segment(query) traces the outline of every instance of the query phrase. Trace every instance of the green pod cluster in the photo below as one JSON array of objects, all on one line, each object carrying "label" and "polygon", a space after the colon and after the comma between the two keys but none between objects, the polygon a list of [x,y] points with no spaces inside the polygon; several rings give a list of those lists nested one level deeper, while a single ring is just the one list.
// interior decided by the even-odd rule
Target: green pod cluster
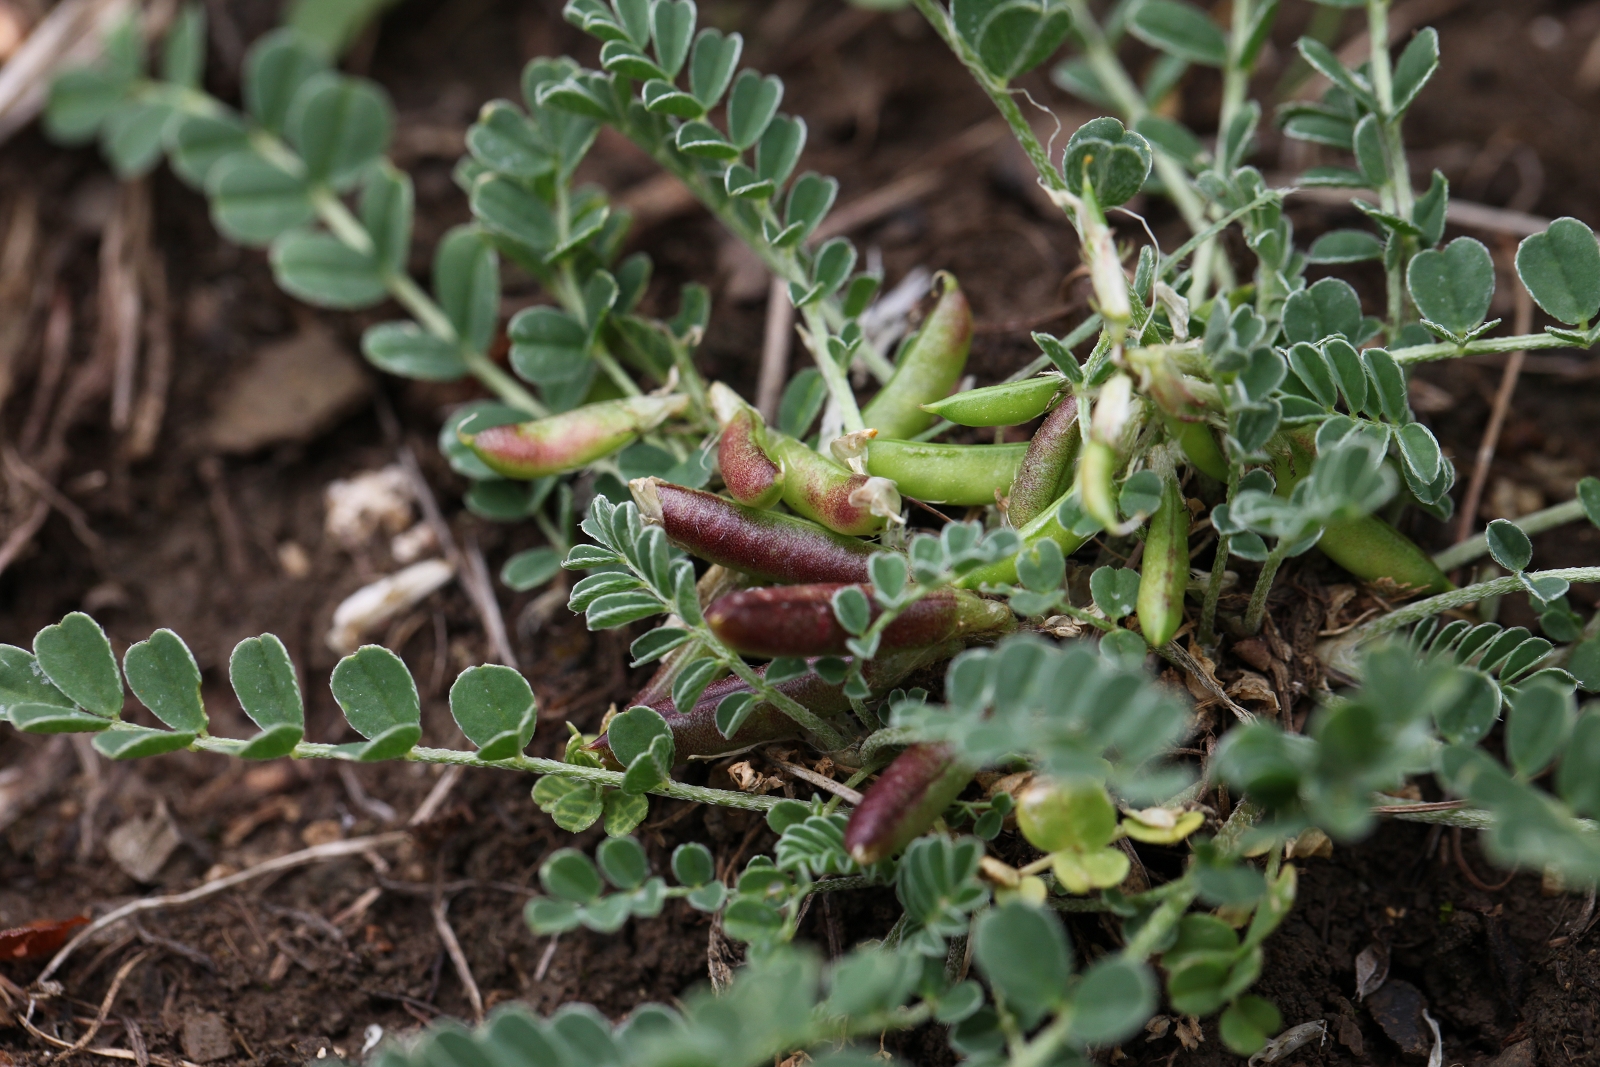
[{"label": "green pod cluster", "polygon": [[923,410],[955,424],[971,427],[1013,426],[1029,422],[1050,410],[1066,379],[1058,373],[1046,375],[960,392],[939,401],[922,405]]},{"label": "green pod cluster", "polygon": [[459,439],[496,473],[511,479],[535,479],[579,469],[618,450],[687,408],[690,399],[682,394],[663,397],[644,396],[592,403],[557,415],[518,424],[496,426],[470,433],[470,419],[458,432]]},{"label": "green pod cluster", "polygon": [[1147,643],[1153,647],[1159,647],[1169,642],[1182,624],[1184,615],[1184,595],[1189,581],[1189,547],[1190,516],[1175,474],[1170,470],[1164,473],[1161,505],[1150,518],[1145,543],[1137,602],[1139,624]]},{"label": "green pod cluster", "polygon": [[1029,446],[1025,443],[977,445],[944,444],[880,439],[869,441],[864,448],[867,474],[892,480],[903,495],[922,501],[963,506],[993,505],[1010,490]]},{"label": "green pod cluster", "polygon": [[1013,526],[1024,527],[1040,516],[1069,489],[1081,443],[1077,397],[1066,395],[1044,421],[1030,442],[1011,487],[1008,504],[1008,516]]},{"label": "green pod cluster", "polygon": [[914,437],[932,425],[936,417],[922,406],[947,398],[958,383],[965,368],[972,338],[972,316],[968,301],[952,275],[942,271],[935,279],[944,285],[936,306],[917,333],[903,344],[892,376],[861,412],[865,424],[887,438],[904,439]]}]

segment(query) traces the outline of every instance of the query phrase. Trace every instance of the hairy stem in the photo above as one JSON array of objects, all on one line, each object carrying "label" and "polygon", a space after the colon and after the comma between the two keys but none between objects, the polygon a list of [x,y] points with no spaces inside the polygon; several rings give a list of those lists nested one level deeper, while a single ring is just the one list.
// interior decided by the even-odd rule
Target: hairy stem
[{"label": "hairy stem", "polygon": [[[476,753],[458,750],[416,747],[400,758],[412,762],[523,771],[537,775],[553,775],[597,785],[621,788],[625,774],[604,769],[579,766],[549,759],[521,756],[491,763],[480,759]],[[687,785],[666,781],[648,791],[654,794],[701,803],[766,812],[778,799],[737,792]],[[195,749],[237,756],[248,741],[210,737],[201,737],[190,746]],[[336,745],[300,742],[290,755],[297,759],[342,759]]]},{"label": "hairy stem", "polygon": [[1391,355],[1403,366],[1418,363],[1481,354],[1498,354],[1519,351],[1583,347],[1567,339],[1548,333],[1539,333],[1478,339],[1463,345],[1446,342],[1404,347],[1392,350]]},{"label": "hairy stem", "polygon": [[[1226,566],[1230,557],[1231,535],[1225,534],[1219,530],[1214,558],[1203,601],[1197,637],[1202,647],[1209,648],[1215,645],[1215,618],[1225,578]],[[1238,464],[1230,463],[1226,499],[1231,507],[1241,476]]]},{"label": "hairy stem", "polygon": [[1265,614],[1268,595],[1283,561],[1287,558],[1289,548],[1293,547],[1289,539],[1283,538],[1277,542],[1264,562],[1251,596],[1244,619],[1244,627],[1248,633],[1254,634],[1260,631]]},{"label": "hairy stem", "polygon": [[[1443,593],[1417,602],[1373,620],[1351,631],[1341,644],[1354,645],[1407,627],[1437,614],[1470,605],[1489,597],[1506,595],[1525,588],[1517,575],[1510,575]],[[1528,572],[1528,578],[1557,577],[1572,583],[1600,583],[1600,567],[1577,567]]]}]

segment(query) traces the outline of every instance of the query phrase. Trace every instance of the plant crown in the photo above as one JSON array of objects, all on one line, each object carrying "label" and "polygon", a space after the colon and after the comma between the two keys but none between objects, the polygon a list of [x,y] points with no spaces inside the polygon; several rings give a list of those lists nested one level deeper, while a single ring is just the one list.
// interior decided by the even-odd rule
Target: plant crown
[{"label": "plant crown", "polygon": [[[634,665],[660,663],[657,679],[597,737],[573,733],[560,761],[524,756],[538,716],[529,682],[501,665],[470,667],[451,686],[448,705],[471,749],[423,748],[418,687],[396,654],[369,644],[337,663],[330,686],[359,742],[307,743],[297,668],[272,634],[239,643],[228,676],[259,734],[239,741],[209,734],[197,663],[179,636],[160,629],[116,659],[98,623],[74,612],[21,648],[0,645],[0,714],[28,733],[88,732],[109,759],[195,749],[254,759],[408,760],[531,772],[535,802],[569,832],[604,825],[594,857],[567,847],[546,858],[526,919],[535,932],[615,931],[681,897],[747,946],[749,962],[725,990],[639,1008],[615,1027],[583,1004],[540,1018],[512,1007],[473,1032],[448,1023],[380,1054],[382,1064],[756,1064],[805,1048],[830,1065],[867,1061],[848,1041],[936,1020],[972,1064],[1070,1063],[1135,1034],[1164,999],[1177,1014],[1220,1014],[1222,1040],[1241,1055],[1259,1051],[1284,1025],[1275,1006],[1253,994],[1264,941],[1294,902],[1293,844],[1311,829],[1353,842],[1385,815],[1480,829],[1493,859],[1594,885],[1600,862],[1600,711],[1577,708],[1575,691],[1600,688],[1600,637],[1565,597],[1600,568],[1533,571],[1529,532],[1585,515],[1600,525],[1600,482],[1585,478],[1577,499],[1441,555],[1454,568],[1487,552],[1506,573],[1457,590],[1438,565],[1374,513],[1402,502],[1448,518],[1456,468],[1408,405],[1407,372],[1418,363],[1479,353],[1593,345],[1600,335],[1600,242],[1582,221],[1561,218],[1517,249],[1517,277],[1555,324],[1532,336],[1490,336],[1495,265],[1475,238],[1444,240],[1449,185],[1438,171],[1416,192],[1401,136],[1405,114],[1440,62],[1434,30],[1390,42],[1387,0],[1318,0],[1367,13],[1371,51],[1354,69],[1312,37],[1298,51],[1328,88],[1274,116],[1285,135],[1343,152],[1346,165],[1312,168],[1295,186],[1348,188],[1369,224],[1298,245],[1279,189],[1248,163],[1264,112],[1246,93],[1279,0],[1234,0],[1225,29],[1187,0],[1120,1],[1101,22],[1083,0],[911,0],[1006,119],[1079,238],[1096,314],[1066,337],[1035,333],[1041,356],[1003,385],[948,396],[965,360],[971,316],[953,278],[923,329],[890,354],[863,325],[881,282],[846,236],[825,236],[839,183],[799,167],[808,127],[782,110],[783,82],[740,65],[742,37],[698,26],[694,0],[569,0],[565,17],[599,41],[599,70],[559,57],[528,63],[519,100],[485,104],[454,174],[475,219],[438,242],[428,289],[411,278],[412,183],[387,160],[393,109],[378,85],[338,72],[329,42],[288,27],[257,41],[246,59],[241,111],[202,90],[203,8],[183,8],[149,71],[137,24],[115,33],[99,63],[56,80],[46,122],[61,141],[97,139],[119,175],[141,175],[162,160],[205,195],[225,237],[266,249],[283,290],[324,308],[370,308],[392,298],[407,315],[368,329],[362,351],[385,372],[433,381],[475,376],[493,396],[456,410],[439,437],[477,515],[540,524],[550,543],[507,562],[505,583],[526,590],[581,570],[568,602],[595,631],[655,620],[631,645]],[[629,215],[573,175],[605,126],[641,147],[786,284],[814,365],[792,377],[771,425],[693,362],[711,310],[706,289],[686,284],[670,321],[640,314],[651,261],[622,253]],[[1422,598],[1359,626],[1322,650],[1350,686],[1322,696],[1300,733],[1240,709],[1201,777],[1173,753],[1194,726],[1189,706],[1144,668],[1152,650],[1194,672],[1193,651],[1260,630],[1279,565],[1316,547],[1358,579]],[[799,801],[675,782],[674,766],[777,738],[806,740],[872,788],[852,813],[834,795]],[[680,845],[667,884],[633,836],[654,795],[763,811],[778,845],[724,882],[704,845]],[[885,936],[826,963],[793,940],[812,894],[892,884],[904,914]],[[1050,148],[1028,124],[1010,84],[1066,47],[1053,81],[1108,112]],[[1194,235],[1177,250],[1119,245],[1106,216],[1144,189],[1169,197]],[[1224,85],[1214,144],[1160,112],[1189,67],[1218,68]],[[982,486],[983,519],[907,531],[896,484],[912,475],[934,504]],[[549,299],[511,317],[509,371],[493,359],[504,262],[536,279]],[[959,425],[1013,425],[1061,410],[1029,446],[914,446]],[[1122,947],[1081,967],[1059,913],[1102,912]],[[1463,609],[1520,590],[1539,607],[1542,636],[1469,617]],[[1130,877],[1130,842],[1188,847],[1183,874],[1158,886]],[[1100,567],[1075,584],[1070,556],[1096,536],[1144,548],[1141,568]],[[717,606],[743,572],[776,581],[754,631]],[[1381,263],[1386,303],[1369,315],[1351,284],[1307,268]],[[1189,495],[1208,505],[1218,562],[1191,573]],[[1260,565],[1244,615],[1219,613],[1230,556]],[[1016,869],[986,851],[1012,818],[1041,858]],[[1428,773],[1459,805],[1416,805],[1387,793]],[[1223,823],[1198,803],[1207,782],[1226,782],[1244,796]],[[1161,55],[1138,83],[1116,55],[1127,34]],[[1013,526],[1003,506],[1015,480],[1048,500]],[[756,667],[741,650],[751,640],[796,650]],[[943,663],[940,698],[899,683]],[[161,727],[124,721],[124,682]],[[1227,258],[1220,237],[1237,226],[1254,262]],[[881,386],[865,408],[850,384],[855,367]],[[1503,757],[1481,746],[1503,720]],[[975,773],[994,786],[962,797]]]}]

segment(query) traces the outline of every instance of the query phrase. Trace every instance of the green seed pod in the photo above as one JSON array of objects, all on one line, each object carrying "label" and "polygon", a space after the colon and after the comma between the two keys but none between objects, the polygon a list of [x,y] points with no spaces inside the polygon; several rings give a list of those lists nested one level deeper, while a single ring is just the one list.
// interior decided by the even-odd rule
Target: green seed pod
[{"label": "green seed pod", "polygon": [[472,434],[470,419],[458,435],[494,472],[511,479],[533,479],[575,470],[616,451],[673,416],[682,413],[690,402],[686,395],[660,397],[633,397],[589,404],[564,413],[524,423],[491,427]]},{"label": "green seed pod", "polygon": [[782,499],[793,511],[839,533],[851,536],[867,536],[881,531],[890,517],[898,519],[902,501],[894,483],[884,478],[857,474],[806,446],[803,442],[769,428],[766,432],[767,454],[783,468]]},{"label": "green seed pod", "polygon": [[1069,394],[1050,413],[1032,439],[1014,480],[1009,494],[1008,515],[1013,526],[1022,527],[1030,523],[1069,489],[1081,441],[1076,397]]},{"label": "green seed pod", "polygon": [[1140,627],[1147,643],[1153,647],[1159,647],[1169,642],[1182,624],[1184,613],[1183,600],[1189,577],[1189,558],[1188,543],[1190,516],[1175,474],[1169,471],[1164,474],[1161,506],[1150,519],[1142,563],[1137,606]]},{"label": "green seed pod", "polygon": [[1168,415],[1165,420],[1171,437],[1176,441],[1189,461],[1196,469],[1219,482],[1227,482],[1229,474],[1229,463],[1217,443],[1215,435],[1209,425],[1202,421],[1185,421]]},{"label": "green seed pod", "polygon": [[1084,511],[1108,529],[1116,527],[1119,521],[1114,478],[1119,458],[1117,452],[1129,423],[1133,407],[1132,382],[1127,375],[1119,373],[1108,379],[1095,404],[1090,431],[1090,439],[1084,446],[1078,476],[1078,481]]},{"label": "green seed pod", "polygon": [[893,375],[862,412],[864,424],[888,438],[903,439],[914,437],[933,424],[935,416],[921,407],[946,398],[958,383],[965,367],[972,337],[972,318],[969,304],[953,276],[941,271],[935,279],[943,282],[943,291],[934,309],[918,332],[902,346]]},{"label": "green seed pod", "polygon": [[1063,782],[1043,780],[1035,782],[1017,799],[1017,823],[1029,842],[1046,853],[1067,850],[1087,852],[1103,848],[1114,838],[1117,824],[1117,811],[1099,781],[1086,779]]},{"label": "green seed pod", "polygon": [[1091,440],[1084,446],[1079,464],[1078,481],[1084,510],[1104,527],[1110,528],[1118,525],[1117,495],[1114,484],[1114,474],[1118,458],[1113,447],[1101,441]]},{"label": "green seed pod", "polygon": [[[1363,582],[1390,582],[1403,591],[1439,593],[1456,588],[1446,575],[1419,546],[1374,514],[1336,522],[1327,527],[1317,545],[1325,556]],[[1315,448],[1309,432],[1298,430],[1284,436],[1273,463],[1277,494],[1285,496],[1309,473]]]},{"label": "green seed pod", "polygon": [[1011,426],[1026,423],[1048,411],[1066,380],[1060,374],[1048,374],[1013,382],[960,392],[936,402],[922,405],[923,410],[956,424],[971,427]]},{"label": "green seed pod", "polygon": [[865,448],[866,468],[869,474],[893,480],[903,495],[928,502],[968,506],[992,505],[1010,489],[1028,448],[1026,443],[974,445],[940,444],[880,439],[869,441]]}]

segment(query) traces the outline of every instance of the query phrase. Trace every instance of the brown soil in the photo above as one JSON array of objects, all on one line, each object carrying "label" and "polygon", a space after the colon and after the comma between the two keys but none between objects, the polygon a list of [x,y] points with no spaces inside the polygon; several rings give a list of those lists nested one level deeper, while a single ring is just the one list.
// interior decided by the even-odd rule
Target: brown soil
[{"label": "brown soil", "polygon": [[[310,313],[275,291],[262,256],[223,244],[194,194],[162,172],[149,179],[156,239],[170,274],[176,362],[160,447],[150,460],[128,463],[96,402],[65,439],[69,452],[56,480],[93,533],[88,543],[57,513],[0,580],[0,640],[21,644],[70,609],[91,609],[121,649],[159,625],[179,631],[197,652],[218,733],[245,728],[224,681],[226,652],[244,635],[279,633],[305,673],[312,739],[341,740],[342,723],[324,681],[334,659],[321,642],[334,604],[393,563],[382,543],[351,555],[321,533],[326,483],[393,461],[387,411],[416,450],[459,537],[476,536],[492,565],[540,540],[534,530],[488,524],[459,510],[460,485],[431,447],[442,409],[468,393],[372,377],[373,397],[328,429],[217,463],[201,428],[255,351],[318,321],[351,349],[372,315]],[[707,976],[709,922],[682,904],[613,936],[532,937],[519,915],[542,857],[561,845],[593,846],[597,829],[573,840],[532,805],[526,780],[477,771],[464,777],[444,810],[401,847],[274,876],[193,907],[156,912],[115,940],[81,951],[60,976],[67,996],[38,1009],[35,1025],[70,1041],[82,1033],[123,962],[149,951],[125,982],[99,1038],[126,1048],[136,1030],[149,1051],[275,1065],[359,1052],[370,1024],[394,1033],[472,1010],[435,927],[434,902],[440,899],[488,1005],[520,998],[542,1012],[581,997],[616,1017],[644,999],[668,1000]],[[958,136],[991,118],[988,104],[914,17],[860,15],[831,0],[706,5],[716,23],[751,37],[746,59],[787,79],[786,109],[805,115],[813,130],[807,165],[841,177],[843,205],[938,156],[950,161],[936,191],[855,232],[859,244],[880,249],[891,283],[916,264],[957,272],[981,321],[972,365],[981,385],[1032,358],[1031,328],[1063,329],[1082,315],[1069,230],[1036,196],[1021,158],[996,142],[964,154]],[[1297,909],[1271,943],[1258,992],[1279,1004],[1287,1024],[1325,1018],[1329,1034],[1281,1063],[1413,1063],[1354,998],[1356,954],[1375,940],[1390,947],[1393,977],[1416,988],[1443,1030],[1447,1063],[1600,1063],[1600,958],[1593,937],[1563,937],[1583,898],[1543,895],[1533,876],[1484,892],[1463,877],[1450,835],[1397,823],[1369,842],[1304,862]],[[70,742],[0,733],[0,765],[41,786],[21,817],[0,829],[0,927],[91,912],[141,894],[189,888],[212,868],[240,869],[315,841],[366,834],[407,820],[437,779],[422,766],[356,767],[350,780],[331,764],[243,766],[191,753],[130,765],[100,763]],[[1600,219],[1593,129],[1600,103],[1572,80],[1600,30],[1596,4],[1412,0],[1437,10],[1446,67],[1413,112],[1414,166],[1443,168],[1459,196],[1546,214]],[[408,0],[350,61],[388,86],[401,110],[398,158],[417,178],[419,272],[439,235],[467,215],[448,173],[480,101],[515,94],[524,59],[568,50],[592,62],[594,46],[558,20],[555,3]],[[1600,400],[1586,356],[1531,359],[1495,463],[1488,503],[1565,500],[1577,475],[1600,470]],[[74,312],[73,369],[88,361],[96,334],[97,245],[112,186],[94,152],[59,150],[29,130],[0,153],[0,187],[8,204],[37,197],[44,251]],[[587,730],[633,687],[621,635],[589,633],[567,612],[500,589],[501,605],[543,708],[536,754],[556,752],[567,720]],[[667,308],[680,281],[701,280],[717,295],[703,367],[743,388],[753,385],[765,297],[711,222],[691,211],[653,220],[633,237],[657,262],[649,307]],[[486,641],[467,599],[452,585],[384,636],[423,680],[427,741],[456,742],[440,681],[486,656]],[[1424,367],[1425,415],[1467,474],[1499,377],[1499,360]],[[677,842],[704,840],[728,869],[772,841],[753,816],[656,800],[642,837],[660,868]],[[884,933],[896,912],[883,889],[813,908],[801,934],[828,949]],[[150,885],[138,884],[107,857],[108,837],[165,807],[181,843]],[[209,85],[236,93],[229,50],[271,26],[275,3],[221,3]],[[1341,576],[1310,560],[1281,580],[1276,626],[1290,641],[1326,619],[1297,605]],[[1135,1063],[1233,1064],[1208,1022],[1198,1049],[1186,1050],[1172,1028],[1122,1049]],[[36,390],[42,318],[35,314],[4,408],[7,440],[15,440]],[[649,165],[625,144],[603,136],[587,168],[616,192],[650,177]],[[1595,560],[1600,532],[1584,526],[1539,538],[1539,559],[1555,566]],[[0,1063],[42,1063],[46,1050],[0,1006]],[[890,1041],[912,1063],[949,1063],[941,1033],[931,1030]],[[1277,83],[1308,5],[1291,5],[1261,86]],[[1352,211],[1301,204],[1295,217],[1303,235],[1356,221]],[[1036,74],[1027,88],[1066,117],[1088,114]],[[1267,131],[1261,161],[1267,171],[1305,164]],[[1080,916],[1072,928],[1081,949],[1111,945],[1106,928]],[[1195,116],[1211,108],[1216,86],[1197,75],[1185,96]],[[290,542],[307,552],[310,571],[293,578],[279,561]],[[1411,532],[1431,546],[1450,540],[1438,523],[1412,518]],[[1500,880],[1467,835],[1466,859],[1484,881]],[[26,986],[38,964],[0,964],[0,976]],[[1144,205],[1164,241],[1176,235],[1169,210]],[[1150,849],[1153,873],[1175,872],[1179,857]],[[512,307],[533,294],[526,282],[511,282]],[[328,920],[367,900],[338,927]]]}]

